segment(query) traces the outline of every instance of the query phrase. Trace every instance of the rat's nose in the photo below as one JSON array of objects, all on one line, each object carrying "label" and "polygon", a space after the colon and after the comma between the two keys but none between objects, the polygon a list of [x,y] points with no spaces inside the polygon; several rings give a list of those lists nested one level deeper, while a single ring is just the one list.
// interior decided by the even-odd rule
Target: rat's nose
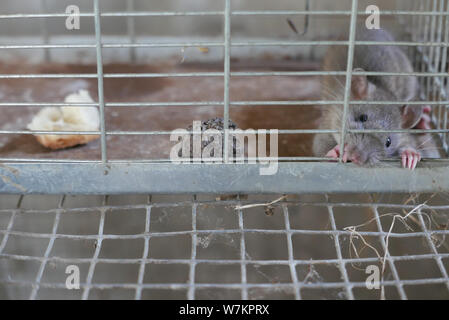
[{"label": "rat's nose", "polygon": [[351,150],[350,150],[348,154],[348,160],[358,165],[363,165],[366,160],[362,155],[364,154],[357,149],[355,148]]},{"label": "rat's nose", "polygon": [[359,165],[361,164],[360,155],[357,153],[356,152],[352,153],[349,157],[349,160],[354,163]]}]

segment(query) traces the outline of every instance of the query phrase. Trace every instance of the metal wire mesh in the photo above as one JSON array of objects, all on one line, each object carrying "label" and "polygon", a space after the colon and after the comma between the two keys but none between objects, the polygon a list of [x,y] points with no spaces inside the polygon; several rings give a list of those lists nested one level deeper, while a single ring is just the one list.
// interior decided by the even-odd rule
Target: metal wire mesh
[{"label": "metal wire mesh", "polygon": [[[341,202],[344,197],[328,196],[291,196],[273,205],[273,215],[265,215],[263,207],[245,208],[239,210],[238,206],[273,200],[273,196],[251,196],[246,200],[233,199],[229,200],[214,199],[215,196],[156,196],[56,196],[44,199],[34,196],[2,196],[0,262],[2,266],[0,292],[2,298],[24,298],[37,299],[60,298],[94,299],[99,298],[122,298],[133,299],[156,298],[257,299],[266,298],[305,299],[321,298],[346,299],[380,298],[380,290],[367,290],[365,280],[366,265],[381,265],[385,261],[385,271],[382,284],[388,299],[427,298],[449,299],[449,261],[447,220],[449,209],[445,196],[422,195],[414,201],[402,202],[409,196],[369,195],[354,196],[353,201]],[[80,267],[80,290],[67,290],[65,269],[69,264]],[[406,228],[399,222],[392,227],[395,215],[403,217],[408,214],[404,221],[411,229]],[[365,224],[363,228],[351,229],[351,227]]]},{"label": "metal wire mesh", "polygon": [[[397,130],[393,132],[418,134],[424,132],[440,134],[444,141],[445,150],[447,151],[447,106],[449,102],[446,95],[447,85],[443,80],[447,73],[446,67],[447,55],[447,11],[448,3],[437,0],[424,2],[418,1],[398,2],[398,6],[404,9],[408,6],[410,10],[383,10],[382,16],[400,18],[412,36],[411,41],[377,42],[355,40],[356,25],[358,20],[366,16],[366,12],[360,10],[358,0],[351,1],[351,10],[276,10],[232,11],[231,0],[224,0],[224,11],[200,11],[178,12],[172,11],[150,12],[101,12],[98,0],[93,0],[93,12],[81,13],[80,17],[94,18],[95,34],[95,42],[82,44],[47,44],[45,28],[43,31],[44,43],[27,45],[1,45],[0,49],[44,49],[91,48],[96,50],[97,74],[2,74],[0,78],[7,79],[31,79],[90,78],[98,80],[98,102],[69,105],[98,106],[100,110],[100,131],[81,132],[77,131],[53,131],[1,130],[0,134],[12,134],[101,135],[101,163],[115,162],[108,158],[106,138],[110,136],[133,135],[168,135],[173,132],[156,130],[140,131],[108,130],[105,126],[105,107],[197,106],[205,105],[214,106],[223,106],[223,118],[229,119],[230,106],[241,106],[290,105],[294,106],[342,104],[346,115],[349,105],[359,103],[350,99],[349,86],[352,75],[402,76],[411,75],[420,77],[423,101],[410,102],[406,101],[363,101],[367,104],[411,105],[416,104],[427,104],[438,110],[434,115],[434,120],[437,125],[436,129],[427,131],[415,130]],[[101,18],[114,17],[128,17],[128,40],[133,40],[133,17],[177,17],[182,16],[218,16],[223,17],[223,41],[212,42],[154,43],[104,43],[102,39]],[[224,51],[224,72],[122,73],[104,73],[103,68],[103,51],[107,48],[159,48],[162,47],[221,47]],[[304,46],[312,47],[338,45],[348,46],[348,66],[346,71],[308,71],[230,72],[231,48],[237,47]],[[231,36],[231,18],[235,16],[259,17],[264,16],[344,16],[350,21],[348,41],[317,40],[305,41],[232,41]],[[103,78],[171,78],[173,77],[220,77],[224,79],[224,90],[223,101],[149,102],[105,102]],[[243,77],[284,76],[323,76],[325,75],[341,75],[347,77],[344,101],[317,100],[309,101],[235,101],[230,99],[230,78]],[[352,58],[355,45],[378,45],[395,45],[409,48],[414,53],[415,72],[409,73],[375,72],[358,72],[352,70]],[[1,20],[23,20],[25,24],[30,19],[49,19],[67,17],[66,13],[45,13],[35,14],[6,14],[0,15]],[[0,106],[33,106],[38,107],[55,105],[62,106],[70,104],[64,103],[3,102]],[[303,130],[299,129],[285,130],[280,129],[278,134],[286,134],[337,133],[337,130]],[[326,160],[326,158],[308,157],[281,157],[275,160],[284,161]],[[148,162],[169,162],[169,159],[120,159],[129,163],[144,160]],[[1,158],[2,161],[16,161],[33,162],[37,159],[23,159]],[[357,133],[360,131],[347,129],[343,120],[341,133]],[[133,10],[133,1],[128,1],[127,10]],[[224,162],[228,162],[227,148],[224,148]],[[58,162],[79,162],[74,159],[58,160]],[[224,136],[226,145],[228,136]],[[49,163],[55,159],[46,159]],[[341,134],[343,141],[346,134]],[[368,132],[384,132],[373,130]]]}]

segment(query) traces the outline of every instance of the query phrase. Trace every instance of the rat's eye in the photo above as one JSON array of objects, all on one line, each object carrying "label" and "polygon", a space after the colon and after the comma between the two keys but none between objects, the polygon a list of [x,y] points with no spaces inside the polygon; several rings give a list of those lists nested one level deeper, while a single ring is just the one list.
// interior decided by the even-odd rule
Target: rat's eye
[{"label": "rat's eye", "polygon": [[385,144],[387,148],[390,147],[391,143],[391,139],[389,136],[386,141],[386,144]]},{"label": "rat's eye", "polygon": [[361,122],[366,122],[368,120],[368,116],[365,114],[364,114],[360,116],[359,119]]}]

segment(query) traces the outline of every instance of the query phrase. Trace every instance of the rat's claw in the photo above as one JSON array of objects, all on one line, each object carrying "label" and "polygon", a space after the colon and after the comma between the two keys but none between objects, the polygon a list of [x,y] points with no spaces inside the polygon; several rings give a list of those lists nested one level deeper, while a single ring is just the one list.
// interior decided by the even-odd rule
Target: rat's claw
[{"label": "rat's claw", "polygon": [[403,151],[401,155],[402,159],[402,166],[411,170],[413,170],[416,168],[417,164],[421,159],[421,157],[420,153],[413,149],[408,149],[404,151]]},{"label": "rat's claw", "polygon": [[[337,145],[325,155],[329,158],[338,159],[340,156],[340,147],[341,146]],[[341,160],[346,163],[348,159],[347,146],[345,146],[343,155],[343,159]]]},{"label": "rat's claw", "polygon": [[326,154],[326,157],[337,159],[339,158],[340,154],[340,148],[338,144],[337,146],[336,146]]}]

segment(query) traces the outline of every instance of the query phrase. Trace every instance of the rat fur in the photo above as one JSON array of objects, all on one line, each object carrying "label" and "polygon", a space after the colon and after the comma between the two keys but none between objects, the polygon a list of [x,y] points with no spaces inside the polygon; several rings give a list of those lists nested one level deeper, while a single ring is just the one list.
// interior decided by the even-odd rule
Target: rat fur
[{"label": "rat fur", "polygon": [[[429,157],[437,157],[435,148],[429,147],[421,148],[425,142],[428,146],[431,139],[429,134],[421,135],[398,133],[348,133],[345,137],[345,148],[340,148],[340,133],[332,134],[317,134],[314,139],[313,151],[316,156],[338,158],[343,151],[343,160],[355,162],[360,165],[373,165],[383,158],[400,156],[404,167],[414,169],[422,156]],[[424,106],[418,105],[400,105],[364,104],[349,104],[346,122],[346,128],[360,130],[364,129],[393,130],[413,128],[421,121]],[[418,80],[413,76],[375,76],[353,75],[351,81],[351,101],[416,101],[419,90]],[[390,45],[356,45],[354,49],[353,71],[380,72],[395,72],[412,73],[413,69],[410,61],[405,54],[398,46]],[[323,66],[323,71],[346,71],[348,46],[331,46],[325,56]],[[345,76],[324,76],[322,83],[322,99],[331,100],[344,101]],[[319,129],[341,130],[343,114],[343,105],[330,105],[324,107],[320,121]],[[362,28],[356,37],[356,41],[366,41],[389,42],[394,40],[391,34],[385,30],[368,30]]]}]

